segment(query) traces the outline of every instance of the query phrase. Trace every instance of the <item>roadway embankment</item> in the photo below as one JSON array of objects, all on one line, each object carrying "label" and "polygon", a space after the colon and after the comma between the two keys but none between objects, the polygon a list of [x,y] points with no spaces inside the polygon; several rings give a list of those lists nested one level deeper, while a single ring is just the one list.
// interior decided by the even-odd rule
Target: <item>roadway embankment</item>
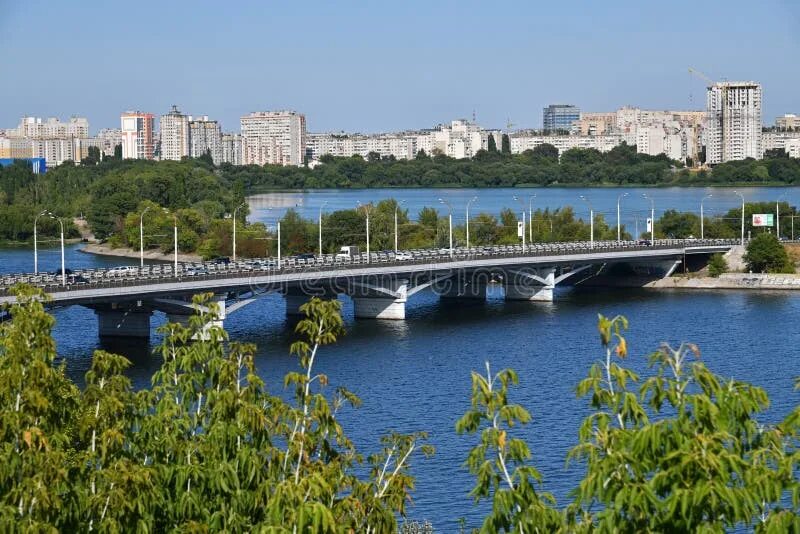
[{"label": "roadway embankment", "polygon": [[708,277],[696,277],[672,276],[644,284],[644,287],[659,289],[737,289],[760,290],[800,290],[800,275],[794,274],[731,273],[725,273],[716,278]]},{"label": "roadway embankment", "polygon": [[[140,251],[129,248],[112,248],[105,244],[97,244],[89,243],[80,250],[85,253],[108,256],[112,256],[139,259],[140,255]],[[144,250],[144,260],[170,262],[174,261],[174,255],[171,253],[163,253],[158,250]],[[178,262],[198,262],[203,259],[198,255],[192,254],[184,254],[178,253]]]}]

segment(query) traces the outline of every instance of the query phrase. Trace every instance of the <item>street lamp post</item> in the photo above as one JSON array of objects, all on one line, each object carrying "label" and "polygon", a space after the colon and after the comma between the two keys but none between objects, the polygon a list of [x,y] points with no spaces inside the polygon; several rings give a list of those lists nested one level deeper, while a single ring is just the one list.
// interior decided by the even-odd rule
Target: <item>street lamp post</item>
[{"label": "street lamp post", "polygon": [[247,203],[243,202],[238,206],[234,209],[233,214],[232,221],[233,225],[232,238],[232,261],[235,262],[236,260],[236,243],[237,245],[236,236],[236,212]]},{"label": "street lamp post", "polygon": [[321,256],[323,255],[322,232],[322,214],[323,208],[327,205],[328,201],[324,201],[319,208],[318,225],[319,237],[318,235],[319,247],[319,255]]},{"label": "street lamp post", "polygon": [[626,192],[619,195],[617,199],[617,239],[618,243],[621,242],[621,217],[620,206],[622,198],[629,194]]},{"label": "street lamp post", "polygon": [[175,277],[177,277],[178,265],[178,234],[177,219],[177,215],[173,213],[174,229],[173,227],[174,233],[174,270],[173,272]]},{"label": "street lamp post", "polygon": [[737,191],[734,191],[734,194],[738,195],[742,199],[741,216],[741,245],[744,246],[744,228],[745,206],[745,200],[743,194]]},{"label": "street lamp post", "polygon": [[37,226],[38,218],[45,214],[49,214],[48,210],[44,210],[35,217],[34,224],[34,230],[33,234],[34,240],[34,273],[38,275],[38,253],[37,230]]},{"label": "street lamp post", "polygon": [[590,210],[590,248],[593,248],[594,244],[594,240],[593,221],[594,217],[592,204],[586,196],[580,194],[579,198],[586,202]]},{"label": "street lamp post", "polygon": [[469,229],[470,221],[470,205],[474,202],[479,198],[475,196],[467,202],[466,207],[466,246],[468,250],[470,247],[470,233]]},{"label": "street lamp post", "polygon": [[522,233],[522,238],[523,252],[526,247],[526,211],[524,201],[518,197],[514,196],[513,199],[519,202],[522,208],[522,216],[523,220]]},{"label": "street lamp post", "polygon": [[452,221],[452,205],[447,201],[439,197],[439,202],[447,206],[449,215],[448,214],[449,230],[449,248],[450,256],[452,257],[454,253],[453,248],[453,244]]},{"label": "street lamp post", "polygon": [[[367,261],[368,265],[371,261],[370,254],[370,204],[365,204],[367,205],[363,205],[366,216],[366,247]],[[357,201],[357,207],[362,207],[361,201]]]},{"label": "street lamp post", "polygon": [[701,200],[700,207],[700,219],[701,239],[704,239],[704,200],[708,198],[714,196],[711,194],[709,194],[704,196]]},{"label": "street lamp post", "polygon": [[277,265],[280,270],[281,267],[281,228],[280,219],[277,222]]},{"label": "street lamp post", "polygon": [[64,239],[64,228],[62,219],[55,216],[51,213],[48,213],[49,217],[58,221],[60,225],[60,241],[61,263],[61,274],[62,286],[66,286],[65,271],[65,262]]},{"label": "street lamp post", "polygon": [[642,197],[650,201],[651,208],[650,213],[651,214],[650,221],[650,228],[651,246],[655,246],[654,229],[655,229],[654,208],[654,199],[645,193],[644,193]]},{"label": "street lamp post", "polygon": [[776,236],[780,241],[780,209],[779,205],[782,198],[785,198],[786,194],[781,194],[778,198],[776,202]]},{"label": "street lamp post", "polygon": [[400,205],[406,201],[402,200],[396,202],[394,213],[394,247],[395,253],[396,255],[399,249],[398,242],[399,244],[398,229],[398,212]]},{"label": "street lamp post", "polygon": [[533,201],[536,197],[535,194],[529,197],[528,210],[528,238],[529,236],[528,243],[533,244],[532,232],[533,226],[533,216],[532,209]]},{"label": "street lamp post", "polygon": [[150,208],[148,205],[142,212],[140,216],[140,228],[139,226],[140,234],[140,268],[142,268],[144,263],[144,259],[143,252],[144,249],[143,244],[143,218],[146,213]]}]

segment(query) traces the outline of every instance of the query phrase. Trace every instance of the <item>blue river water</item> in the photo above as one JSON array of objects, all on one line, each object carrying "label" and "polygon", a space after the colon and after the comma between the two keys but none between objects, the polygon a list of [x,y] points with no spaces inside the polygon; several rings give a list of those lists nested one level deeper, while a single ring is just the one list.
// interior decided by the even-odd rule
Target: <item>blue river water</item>
[{"label": "blue river water", "polygon": [[[471,216],[484,211],[496,215],[504,208],[512,208],[520,216],[522,210],[534,209],[573,207],[578,217],[588,220],[590,203],[596,214],[602,214],[609,224],[616,224],[617,203],[620,199],[620,219],[622,224],[638,235],[645,230],[645,220],[650,216],[651,202],[644,195],[651,198],[656,218],[669,209],[699,214],[702,200],[705,217],[718,217],[741,205],[741,199],[734,191],[740,191],[747,202],[774,202],[780,199],[794,206],[800,206],[800,187],[752,187],[739,189],[727,187],[668,188],[503,188],[481,189],[402,189],[318,190],[264,193],[249,197],[250,221],[273,222],[289,209],[294,209],[306,218],[316,220],[321,209],[325,212],[355,208],[358,202],[364,204],[390,198],[402,201],[402,208],[408,210],[409,217],[414,221],[422,207],[432,207],[445,214],[447,209],[440,199],[452,205],[454,223],[461,224],[466,218],[466,204],[476,197],[470,208]],[[782,217],[782,224],[792,222],[787,220]],[[794,221],[799,224],[797,231],[800,235],[800,221]],[[583,194],[588,203],[580,198]]]},{"label": "blue river water", "polygon": [[[554,303],[504,302],[500,288],[490,288],[488,302],[465,306],[441,302],[434,294],[422,292],[410,299],[406,321],[354,320],[350,299],[342,298],[347,334],[336,344],[322,349],[316,369],[328,375],[332,386],[344,385],[362,397],[363,407],[341,413],[341,420],[348,434],[365,454],[379,449],[379,436],[390,431],[427,430],[437,453],[430,459],[414,459],[413,472],[417,479],[413,505],[408,508],[410,519],[430,521],[439,532],[458,531],[461,516],[469,526],[478,526],[489,504],[474,505],[468,494],[474,481],[463,466],[469,449],[477,442],[477,436],[458,436],[454,430],[455,421],[469,408],[470,370],[481,371],[488,360],[495,371],[510,366],[519,372],[520,384],[509,397],[532,412],[533,422],[518,431],[532,446],[533,462],[544,475],[545,488],[555,494],[560,505],[568,503],[568,494],[581,477],[582,465],[565,466],[566,453],[577,443],[578,426],[587,412],[587,400],[575,398],[574,387],[602,355],[596,329],[597,314],[624,314],[630,319],[628,364],[646,376],[646,357],[664,341],[676,344],[686,340],[699,344],[705,364],[721,375],[746,380],[765,388],[773,401],[762,420],[776,422],[800,402],[800,393],[793,391],[793,379],[800,374],[797,346],[800,341],[800,293],[777,291],[772,292],[608,289],[557,290]],[[150,353],[159,341],[155,332],[148,343],[102,342],[97,338],[95,314],[86,308],[74,307],[54,310],[56,341],[71,377],[80,383],[96,347],[123,353],[135,363],[129,374],[137,387],[147,387],[160,360]],[[298,366],[288,352],[294,323],[285,317],[283,299],[269,294],[225,320],[231,339],[258,344],[257,365],[273,393],[282,392],[282,375]],[[4,249],[0,251],[0,273],[32,270],[31,249]],[[136,260],[96,257],[79,252],[80,244],[67,247],[67,267],[131,264]],[[41,269],[56,270],[60,261],[57,247],[40,250]],[[331,210],[340,207],[332,201],[339,193],[325,193],[296,197],[313,208],[328,199]],[[771,189],[744,191],[751,197],[770,199]],[[684,205],[689,206],[703,190],[696,190]],[[734,201],[720,204],[720,210],[735,205]],[[425,198],[436,197],[439,192],[426,191]],[[606,190],[595,190],[595,197],[601,199]],[[157,313],[153,326],[165,320]],[[616,203],[617,190],[607,190]],[[372,199],[383,197],[373,191]]]}]

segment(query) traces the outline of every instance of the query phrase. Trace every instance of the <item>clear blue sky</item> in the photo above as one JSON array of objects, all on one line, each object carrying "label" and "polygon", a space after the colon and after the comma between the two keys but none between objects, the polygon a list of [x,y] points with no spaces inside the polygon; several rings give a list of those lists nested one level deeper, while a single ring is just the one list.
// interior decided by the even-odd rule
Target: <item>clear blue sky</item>
[{"label": "clear blue sky", "polygon": [[173,103],[187,113],[219,119],[225,131],[239,130],[238,118],[249,111],[291,109],[306,113],[309,131],[337,130],[371,132],[425,127],[477,112],[478,122],[487,127],[503,127],[509,117],[518,127],[540,127],[542,107],[550,103],[573,103],[588,111],[612,110],[626,104],[655,109],[688,108],[691,91],[696,109],[705,106],[704,82],[688,77],[689,65],[716,79],[753,79],[763,84],[765,123],[786,112],[800,112],[800,29],[800,3],[795,0],[672,0],[668,2],[593,0],[526,1],[406,0],[395,2],[306,1],[284,2],[179,0],[77,1],[0,0],[0,127],[13,127],[22,115],[51,116],[87,115],[93,132],[102,127],[119,127],[119,113],[129,108],[164,114]]}]

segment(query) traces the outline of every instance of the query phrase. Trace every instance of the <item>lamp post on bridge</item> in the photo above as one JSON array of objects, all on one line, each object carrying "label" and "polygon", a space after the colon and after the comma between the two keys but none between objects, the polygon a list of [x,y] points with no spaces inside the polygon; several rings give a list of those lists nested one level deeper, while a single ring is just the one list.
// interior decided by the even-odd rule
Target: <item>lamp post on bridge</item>
[{"label": "lamp post on bridge", "polygon": [[399,244],[398,229],[398,212],[401,204],[405,202],[404,199],[396,202],[394,213],[394,250],[396,255],[399,249],[398,242]]},{"label": "lamp post on bridge", "polygon": [[38,218],[49,213],[47,210],[44,210],[36,216],[34,222],[34,229],[33,233],[34,241],[34,274],[38,274],[38,253],[37,230],[37,226]]},{"label": "lamp post on bridge", "polygon": [[581,194],[579,198],[583,200],[588,205],[590,212],[590,248],[593,248],[594,244],[594,232],[593,228],[594,228],[593,222],[594,216],[593,208],[591,203],[587,197]]},{"label": "lamp post on bridge", "polygon": [[466,207],[466,246],[468,250],[470,247],[470,234],[469,230],[470,220],[470,205],[474,202],[478,200],[478,196],[475,196],[467,202]]},{"label": "lamp post on bridge", "polygon": [[784,193],[779,196],[776,202],[776,236],[780,241],[780,203],[781,199],[785,198],[786,194]]},{"label": "lamp post on bridge", "polygon": [[233,226],[232,237],[232,261],[236,262],[236,247],[237,243],[236,238],[236,214],[239,209],[246,205],[246,202],[243,202],[233,210],[232,222]]},{"label": "lamp post on bridge", "polygon": [[439,198],[440,203],[445,204],[448,208],[449,235],[449,251],[451,258],[454,254],[453,245],[452,220],[452,205],[447,201],[442,198]]},{"label": "lamp post on bridge", "polygon": [[319,248],[319,255],[322,256],[323,254],[322,231],[322,214],[323,208],[327,205],[328,201],[324,201],[319,207],[318,226],[319,234],[318,238],[319,244],[318,242]]},{"label": "lamp post on bridge", "polygon": [[61,263],[61,285],[64,286],[66,285],[65,274],[65,262],[64,239],[64,228],[62,219],[48,212],[49,217],[53,219],[58,221],[60,225],[60,241]]},{"label": "lamp post on bridge", "polygon": [[529,236],[528,243],[533,244],[532,232],[533,226],[533,216],[532,209],[533,201],[537,195],[533,194],[535,195],[530,196],[528,202],[528,222],[527,220],[528,228],[528,238]]},{"label": "lamp post on bridge", "polygon": [[[367,261],[368,265],[371,261],[370,254],[370,217],[371,205],[366,203],[363,207],[366,215],[366,245]],[[357,207],[362,207],[361,201],[357,201]]]},{"label": "lamp post on bridge", "polygon": [[142,268],[144,264],[144,258],[143,253],[144,249],[143,242],[144,244],[143,237],[143,217],[149,210],[151,206],[147,206],[140,215],[140,223],[139,227],[140,233],[140,268]]},{"label": "lamp post on bridge", "polygon": [[744,228],[745,206],[745,200],[743,194],[738,191],[734,191],[734,195],[735,194],[740,197],[742,201],[741,212],[741,245],[744,246]]},{"label": "lamp post on bridge", "polygon": [[522,224],[523,222],[522,231],[522,240],[523,252],[526,247],[526,213],[525,205],[524,201],[520,198],[514,195],[513,199],[519,202],[522,208]]},{"label": "lamp post on bridge", "polygon": [[643,193],[643,198],[644,198],[650,201],[651,210],[650,211],[650,230],[651,246],[655,246],[655,242],[654,231],[655,227],[654,208],[654,199],[646,193]]},{"label": "lamp post on bridge", "polygon": [[626,192],[619,195],[617,199],[617,239],[618,245],[621,241],[621,216],[620,207],[622,198],[629,194]]},{"label": "lamp post on bridge", "polygon": [[700,219],[701,239],[704,239],[704,200],[713,196],[713,194],[707,194],[701,199],[700,208]]}]

